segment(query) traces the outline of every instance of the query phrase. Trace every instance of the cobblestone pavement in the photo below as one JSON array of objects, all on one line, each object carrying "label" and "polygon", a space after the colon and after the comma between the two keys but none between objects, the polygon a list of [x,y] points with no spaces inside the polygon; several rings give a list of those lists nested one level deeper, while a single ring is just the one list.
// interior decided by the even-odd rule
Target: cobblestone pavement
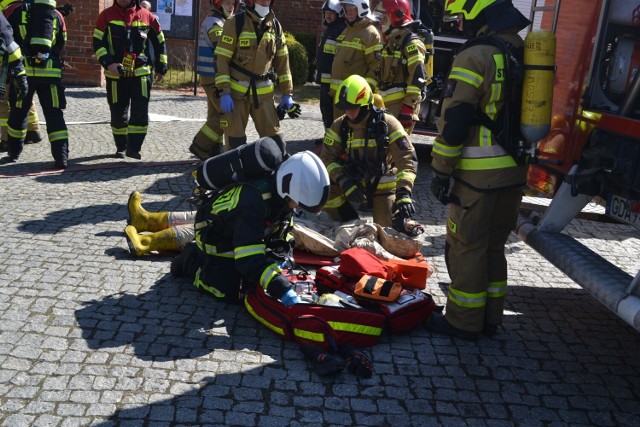
[{"label": "cobblestone pavement", "polygon": [[[512,425],[640,425],[640,342],[638,334],[513,235],[507,246],[511,283],[504,325],[494,339],[484,338],[475,343],[440,337],[421,329],[399,336],[386,336],[372,349],[376,372],[371,379],[360,380],[346,372],[334,378],[321,378],[307,368],[297,347],[258,325],[241,307],[220,304],[169,274],[170,256],[130,257],[122,231],[127,220],[126,196],[135,189],[144,193],[144,205],[151,210],[185,210],[191,189],[190,175],[194,161],[186,149],[205,116],[205,98],[154,91],[150,109],[155,119],[183,118],[179,121],[152,121],[140,162],[111,159],[114,150],[103,91],[98,88],[69,88],[67,117],[71,140],[71,167],[63,173],[47,171],[52,162],[47,141],[26,147],[20,162],[0,169],[0,426],[121,426],[218,425],[272,426],[343,425],[376,426],[471,425],[507,426]],[[443,259],[445,210],[429,193],[428,155],[421,150],[421,164],[415,193],[420,219],[428,229],[422,252],[437,270],[428,282],[428,291],[443,305],[448,279]],[[626,226],[574,220],[566,231],[633,275],[640,267],[640,233]],[[305,114],[301,119],[283,121],[285,135],[294,150],[309,148],[323,132],[315,106],[304,105]]]}]

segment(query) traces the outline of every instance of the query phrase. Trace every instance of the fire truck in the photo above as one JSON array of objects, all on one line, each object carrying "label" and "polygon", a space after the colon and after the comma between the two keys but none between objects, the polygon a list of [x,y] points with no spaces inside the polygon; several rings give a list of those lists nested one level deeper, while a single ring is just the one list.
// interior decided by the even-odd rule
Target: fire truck
[{"label": "fire truck", "polygon": [[[566,59],[565,64],[558,63],[553,93],[552,117],[548,134],[538,142],[528,173],[528,185],[542,195],[552,199],[539,221],[521,218],[516,231],[519,237],[626,322],[640,332],[640,271],[634,277],[561,231],[592,201],[604,205],[606,214],[619,221],[640,229],[640,72],[640,0],[557,0],[553,6],[532,6],[532,13],[542,10],[545,15],[543,22],[548,24],[557,37],[556,57]],[[565,26],[571,26],[571,31],[554,31]]]}]

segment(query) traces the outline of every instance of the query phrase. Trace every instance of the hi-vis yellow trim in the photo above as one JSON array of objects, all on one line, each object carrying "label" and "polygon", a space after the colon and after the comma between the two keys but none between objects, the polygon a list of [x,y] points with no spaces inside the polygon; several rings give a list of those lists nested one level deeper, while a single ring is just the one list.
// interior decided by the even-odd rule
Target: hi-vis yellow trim
[{"label": "hi-vis yellow trim", "polygon": [[487,298],[499,298],[505,296],[507,293],[507,280],[502,280],[504,281],[492,282],[489,283],[489,287],[487,291]]},{"label": "hi-vis yellow trim", "polygon": [[236,207],[239,200],[240,194],[242,188],[241,186],[237,186],[230,189],[216,199],[216,201],[212,204],[211,213],[214,214],[218,214],[224,211],[228,211]]},{"label": "hi-vis yellow trim", "polygon": [[480,87],[485,79],[479,74],[467,69],[459,67],[453,67],[450,73],[449,78],[465,82],[471,85],[476,88]]},{"label": "hi-vis yellow trim", "polygon": [[320,343],[322,343],[325,341],[325,337],[323,333],[311,332],[306,330],[295,328],[293,330],[293,334],[298,337],[308,340],[313,341]]},{"label": "hi-vis yellow trim", "polygon": [[480,308],[486,305],[487,292],[474,293],[470,293],[464,292],[454,288],[449,289],[448,299],[452,302],[459,306],[470,308]]},{"label": "hi-vis yellow trim", "polygon": [[516,166],[516,163],[512,156],[506,154],[505,156],[488,158],[464,158],[460,159],[456,166],[456,169],[463,170],[486,170],[507,168]]},{"label": "hi-vis yellow trim", "polygon": [[248,302],[247,298],[245,296],[245,307],[252,316],[261,323],[268,328],[279,335],[284,336],[285,334],[284,329],[276,326],[272,324],[262,317],[255,312],[255,311]]},{"label": "hi-vis yellow trim", "polygon": [[379,336],[382,332],[382,328],[365,325],[351,323],[345,322],[331,321],[326,322],[336,331],[341,331],[355,333],[364,335]]}]

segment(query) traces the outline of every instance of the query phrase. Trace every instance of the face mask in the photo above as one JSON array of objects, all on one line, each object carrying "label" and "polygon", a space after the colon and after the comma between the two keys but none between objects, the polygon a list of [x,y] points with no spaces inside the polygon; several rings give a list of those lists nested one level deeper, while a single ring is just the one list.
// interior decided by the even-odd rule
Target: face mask
[{"label": "face mask", "polygon": [[260,17],[264,18],[269,13],[270,9],[270,7],[268,6],[262,6],[256,3],[255,5],[254,3],[254,9],[255,11]]}]

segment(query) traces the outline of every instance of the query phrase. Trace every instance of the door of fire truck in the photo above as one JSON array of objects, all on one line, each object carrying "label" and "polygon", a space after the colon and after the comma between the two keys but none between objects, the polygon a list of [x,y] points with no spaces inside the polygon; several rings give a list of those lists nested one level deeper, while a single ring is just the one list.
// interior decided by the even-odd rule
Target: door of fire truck
[{"label": "door of fire truck", "polygon": [[[529,167],[528,186],[553,199],[541,218],[520,218],[517,231],[519,237],[626,322],[640,332],[640,270],[634,277],[622,268],[611,263],[562,231],[565,227],[589,202],[603,203],[609,216],[640,230],[640,0],[562,0],[571,7],[559,8],[561,0],[557,0],[552,22],[573,27],[558,32],[557,57],[574,58],[556,78],[552,124],[550,133],[537,144],[537,154]],[[576,16],[576,7],[580,7],[580,15]],[[581,27],[574,26],[578,18]],[[638,232],[629,227],[630,234]]]}]

